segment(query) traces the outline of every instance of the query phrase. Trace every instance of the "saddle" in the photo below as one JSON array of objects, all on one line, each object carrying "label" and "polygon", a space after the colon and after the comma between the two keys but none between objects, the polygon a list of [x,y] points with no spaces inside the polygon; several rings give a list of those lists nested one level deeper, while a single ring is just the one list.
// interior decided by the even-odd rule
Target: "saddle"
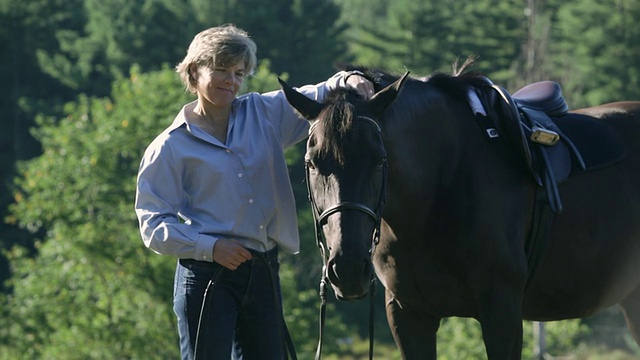
[{"label": "saddle", "polygon": [[552,81],[543,81],[530,84],[511,95],[505,90],[484,77],[484,84],[470,88],[468,94],[469,100],[476,117],[490,139],[497,139],[501,138],[511,145],[525,160],[535,182],[545,190],[547,202],[554,214],[562,213],[562,204],[557,186],[568,178],[579,173],[603,167],[621,160],[625,155],[625,150],[615,131],[608,124],[586,115],[569,113],[567,104],[562,96],[560,85]]}]

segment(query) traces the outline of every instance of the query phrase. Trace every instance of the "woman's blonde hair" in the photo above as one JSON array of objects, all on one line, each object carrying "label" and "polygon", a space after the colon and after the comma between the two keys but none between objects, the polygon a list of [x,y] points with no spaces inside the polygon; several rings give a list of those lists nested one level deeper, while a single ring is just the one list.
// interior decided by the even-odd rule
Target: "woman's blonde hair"
[{"label": "woman's blonde hair", "polygon": [[245,31],[231,24],[227,24],[221,26],[210,28],[197,34],[192,41],[188,49],[185,57],[176,67],[176,72],[180,75],[181,79],[187,90],[192,93],[196,93],[197,80],[193,72],[194,68],[202,66],[213,67],[229,67],[244,61],[247,76],[252,74],[256,66],[257,60],[256,56],[257,46]]}]

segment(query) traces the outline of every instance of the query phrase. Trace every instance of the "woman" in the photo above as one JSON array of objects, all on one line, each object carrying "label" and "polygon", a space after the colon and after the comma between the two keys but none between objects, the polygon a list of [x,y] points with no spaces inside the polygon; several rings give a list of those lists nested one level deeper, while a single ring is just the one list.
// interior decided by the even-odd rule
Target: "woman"
[{"label": "woman", "polygon": [[[174,256],[178,259],[174,288],[174,308],[177,318],[182,359],[229,359],[233,357],[245,359],[284,359],[286,354],[283,339],[284,328],[278,270],[278,249],[294,254],[300,250],[294,199],[285,162],[284,149],[306,137],[309,125],[295,114],[280,90],[263,94],[253,93],[237,96],[245,78],[253,72],[256,65],[256,45],[244,31],[231,24],[208,29],[196,35],[189,47],[185,59],[175,67],[187,89],[197,95],[197,100],[184,106],[171,125],[148,146],[142,159],[139,171],[135,206],[143,241],[153,252]],[[305,95],[320,101],[330,89],[340,86],[353,86],[367,96],[373,93],[373,85],[357,73],[340,72],[323,83],[298,89]]]}]

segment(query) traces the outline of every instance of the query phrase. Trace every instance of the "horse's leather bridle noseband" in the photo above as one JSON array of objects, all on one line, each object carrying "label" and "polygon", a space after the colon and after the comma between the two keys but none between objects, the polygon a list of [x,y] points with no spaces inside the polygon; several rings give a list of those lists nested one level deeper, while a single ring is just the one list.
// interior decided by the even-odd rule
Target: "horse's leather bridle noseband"
[{"label": "horse's leather bridle noseband", "polygon": [[[332,206],[321,212],[313,195],[310,183],[310,171],[308,161],[305,161],[305,171],[308,194],[312,209],[314,220],[316,242],[323,260],[323,266],[319,292],[321,300],[319,340],[316,353],[316,360],[320,360],[323,335],[323,331],[326,308],[326,286],[329,281],[327,264],[329,258],[329,254],[323,241],[323,237],[321,227],[332,214],[347,210],[352,210],[359,211],[366,214],[374,220],[375,226],[372,238],[371,246],[369,251],[370,257],[373,257],[375,249],[379,242],[382,217],[382,210],[386,197],[386,189],[388,166],[386,156],[382,164],[382,181],[380,193],[376,208],[372,209],[366,205],[356,201],[342,201]],[[372,275],[369,292],[371,301],[370,304],[370,322],[369,326],[370,336],[370,351],[369,358],[373,359],[374,326],[373,322],[374,312],[375,274],[372,270]],[[357,119],[375,127],[379,135],[382,136],[382,132],[380,127],[376,121],[366,116],[356,116]],[[310,135],[316,127],[318,120],[310,126],[309,133]]]}]

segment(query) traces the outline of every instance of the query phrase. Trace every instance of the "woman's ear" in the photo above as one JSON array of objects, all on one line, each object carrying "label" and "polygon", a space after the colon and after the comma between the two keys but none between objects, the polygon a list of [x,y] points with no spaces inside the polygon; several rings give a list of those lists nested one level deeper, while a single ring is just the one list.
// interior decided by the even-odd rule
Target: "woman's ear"
[{"label": "woman's ear", "polygon": [[192,63],[188,66],[188,70],[189,80],[192,85],[197,85],[198,75],[198,66],[196,63]]}]

